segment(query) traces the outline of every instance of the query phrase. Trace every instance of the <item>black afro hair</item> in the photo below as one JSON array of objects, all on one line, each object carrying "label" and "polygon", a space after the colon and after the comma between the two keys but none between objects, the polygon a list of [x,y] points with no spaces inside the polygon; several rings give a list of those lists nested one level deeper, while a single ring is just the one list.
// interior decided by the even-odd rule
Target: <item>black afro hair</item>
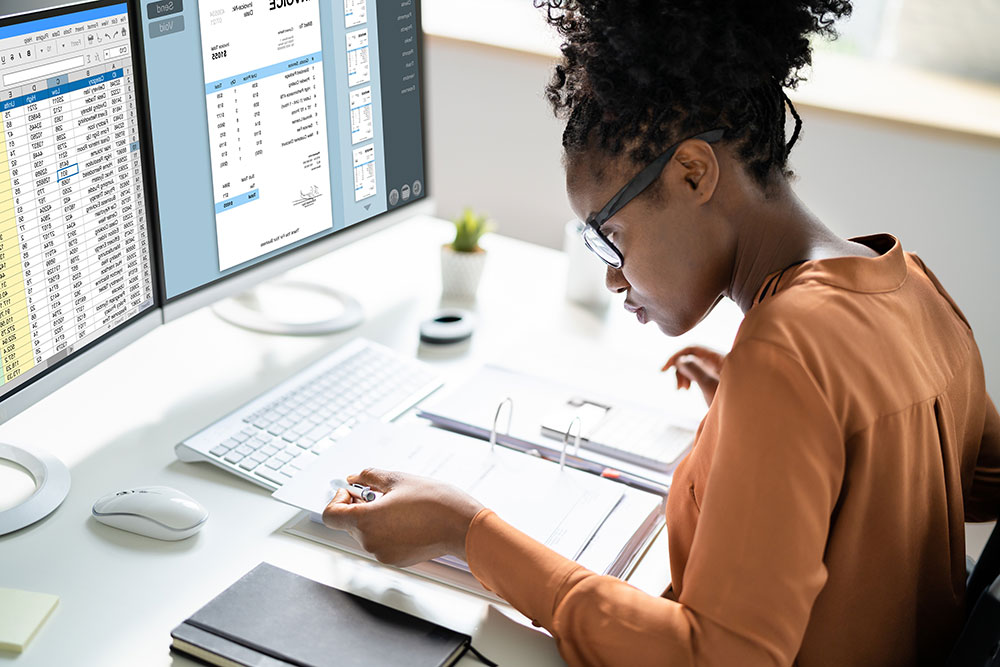
[{"label": "black afro hair", "polygon": [[785,142],[785,88],[795,87],[801,79],[800,70],[811,63],[810,35],[835,38],[834,20],[851,13],[850,0],[766,0],[758,2],[744,0],[534,0],[563,38],[561,61],[545,91],[557,115],[567,121],[562,143],[568,157],[594,146],[613,156],[625,152],[635,163],[648,163],[670,144],[703,131],[727,127],[726,141],[733,145],[750,174],[764,186],[774,172],[787,175],[787,153],[798,134],[800,120],[792,107],[796,125],[791,141]]}]

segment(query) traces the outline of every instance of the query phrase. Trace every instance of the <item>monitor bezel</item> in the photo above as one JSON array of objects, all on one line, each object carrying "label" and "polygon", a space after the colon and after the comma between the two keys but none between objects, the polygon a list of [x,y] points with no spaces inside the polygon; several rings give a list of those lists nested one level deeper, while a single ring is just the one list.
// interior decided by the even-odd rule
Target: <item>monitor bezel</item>
[{"label": "monitor bezel", "polygon": [[[152,223],[154,210],[149,197],[155,188],[144,187],[145,223],[149,245],[151,277],[154,285],[152,306],[128,319],[79,350],[4,394],[0,395],[0,425],[57,389],[129,345],[164,322],[159,282],[161,278],[159,240]],[[155,182],[150,177],[151,154],[145,150],[151,146],[147,132],[149,120],[145,108],[144,62],[135,65],[140,58],[135,58],[137,41],[141,27],[139,15],[140,7],[130,0],[85,0],[51,7],[28,9],[0,16],[0,26],[4,26],[69,14],[89,9],[124,4],[131,34],[130,43],[133,53],[133,73],[136,96],[137,115],[140,121],[139,135],[144,148],[141,157],[145,186]]]},{"label": "monitor bezel", "polygon": [[[419,198],[315,239],[303,245],[286,250],[270,258],[248,266],[172,297],[167,296],[165,265],[162,256],[158,257],[160,298],[165,322],[172,321],[195,310],[241,293],[307,262],[408,219],[422,215],[433,215],[435,211],[432,188],[428,183],[428,143],[427,138],[425,44],[420,0],[415,1],[419,85],[418,89],[420,122],[423,142],[421,158],[424,190]],[[156,205],[153,220],[158,252],[162,252],[160,211]],[[146,126],[150,131],[149,142],[152,147],[152,128],[147,115]],[[140,37],[144,55],[146,36],[144,32]],[[157,182],[154,170],[153,183]]]}]

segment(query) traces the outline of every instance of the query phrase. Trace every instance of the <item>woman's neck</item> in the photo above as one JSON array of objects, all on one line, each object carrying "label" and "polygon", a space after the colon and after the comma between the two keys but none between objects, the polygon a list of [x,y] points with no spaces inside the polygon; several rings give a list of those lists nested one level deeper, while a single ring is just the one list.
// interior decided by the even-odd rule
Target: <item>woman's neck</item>
[{"label": "woman's neck", "polygon": [[739,216],[734,223],[737,229],[735,255],[730,282],[726,294],[746,313],[753,304],[753,300],[767,276],[802,261],[851,255],[876,256],[875,252],[862,245],[839,238],[807,209],[785,181],[772,187],[768,197],[741,206]]}]

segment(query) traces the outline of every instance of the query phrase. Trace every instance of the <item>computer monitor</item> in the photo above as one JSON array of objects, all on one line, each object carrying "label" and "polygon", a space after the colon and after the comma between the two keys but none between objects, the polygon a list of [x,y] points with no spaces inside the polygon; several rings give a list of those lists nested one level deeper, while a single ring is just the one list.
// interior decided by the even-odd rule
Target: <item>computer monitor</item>
[{"label": "computer monitor", "polygon": [[[0,16],[0,333],[0,418],[3,422],[161,323],[155,252],[150,224],[141,68],[136,59],[137,18],[122,0],[98,0],[55,9],[34,10]],[[25,504],[0,514],[0,535],[42,517],[57,506],[68,489],[68,473],[56,461],[3,445],[0,455],[24,466],[35,476],[38,490]],[[13,8],[5,2],[3,12]]]},{"label": "computer monitor", "polygon": [[164,312],[166,321],[226,296],[237,294],[265,279],[418,212],[430,210],[427,192],[422,100],[420,2],[414,0],[143,0],[142,35],[147,73],[162,263]]}]

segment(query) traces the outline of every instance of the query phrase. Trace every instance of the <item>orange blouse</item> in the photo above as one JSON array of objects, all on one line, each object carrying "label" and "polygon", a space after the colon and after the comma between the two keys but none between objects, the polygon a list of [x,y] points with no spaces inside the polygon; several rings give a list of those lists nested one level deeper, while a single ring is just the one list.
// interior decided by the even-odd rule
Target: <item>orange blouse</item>
[{"label": "orange blouse", "polygon": [[564,658],[572,665],[848,665],[941,665],[963,622],[965,581],[964,522],[996,519],[1000,503],[1000,417],[986,392],[981,357],[967,321],[930,271],[890,235],[854,239],[880,252],[879,258],[847,257],[810,261],[769,277],[743,322],[723,366],[717,395],[698,431],[692,451],[676,470],[666,508],[673,585],[662,597],[652,597],[619,580],[595,574],[543,547],[484,509],[475,517],[467,536],[468,564],[481,582],[552,633]]}]

